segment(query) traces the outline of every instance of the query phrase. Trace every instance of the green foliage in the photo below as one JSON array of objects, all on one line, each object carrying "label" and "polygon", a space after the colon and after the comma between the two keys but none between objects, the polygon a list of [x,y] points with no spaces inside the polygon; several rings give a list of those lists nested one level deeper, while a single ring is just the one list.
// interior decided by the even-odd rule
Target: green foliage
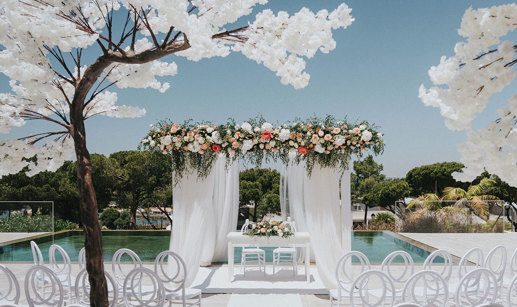
[{"label": "green foliage", "polygon": [[379,223],[395,223],[395,218],[392,214],[383,212],[376,214],[374,219],[373,220],[374,222]]},{"label": "green foliage", "polygon": [[409,195],[409,187],[407,182],[403,180],[399,179],[393,179],[381,181],[375,184],[371,190],[365,194],[362,201],[370,207],[376,206],[380,206],[396,214],[399,214],[397,207],[395,204],[398,201],[402,200]]},{"label": "green foliage", "polygon": [[102,220],[103,225],[110,229],[116,229],[115,221],[120,217],[120,215],[119,211],[113,208],[106,208],[102,213],[100,217],[101,222]]},{"label": "green foliage", "polygon": [[[0,220],[0,232],[52,232],[52,220],[51,216],[47,215],[36,215],[32,216],[21,213],[12,214],[9,218]],[[63,220],[59,219],[55,219],[54,224],[54,231],[77,229],[78,225],[70,221]]]},{"label": "green foliage", "polygon": [[[158,122],[155,127],[151,128],[141,143],[141,147],[149,150],[172,155],[172,162],[176,180],[181,178],[187,169],[193,169],[197,171],[199,177],[206,177],[219,154],[225,155],[227,162],[232,162],[241,157],[259,167],[263,161],[279,160],[285,164],[289,161],[289,152],[297,152],[295,162],[304,161],[309,176],[316,162],[323,167],[339,168],[343,170],[348,169],[348,162],[351,155],[361,156],[367,149],[376,154],[383,153],[384,144],[380,134],[375,130],[378,128],[365,121],[358,123],[350,123],[345,120],[337,120],[329,115],[324,118],[311,117],[305,120],[296,119],[294,123],[289,123],[279,126],[261,129],[265,121],[261,116],[248,120],[251,129],[240,127],[235,121],[230,119],[226,124],[215,126],[211,122],[195,123],[189,120],[180,125],[164,121]],[[280,132],[284,129],[288,129],[286,137],[281,137]]]},{"label": "green foliage", "polygon": [[130,215],[128,211],[126,210],[125,210],[121,212],[118,218],[114,221],[114,225],[116,229],[127,229],[130,225]]},{"label": "green foliage", "polygon": [[427,193],[433,193],[437,194],[442,191],[446,187],[459,187],[466,188],[467,184],[455,181],[452,176],[452,172],[460,171],[464,166],[463,164],[455,162],[443,162],[429,165],[425,165],[411,169],[407,174],[405,178],[409,185],[410,189],[410,195],[417,196]]},{"label": "green foliage", "polygon": [[265,214],[270,213],[276,214],[280,212],[280,200],[279,193],[280,175],[278,171],[269,169],[248,169],[241,172],[239,176],[239,199],[241,210],[255,221],[262,218]]}]

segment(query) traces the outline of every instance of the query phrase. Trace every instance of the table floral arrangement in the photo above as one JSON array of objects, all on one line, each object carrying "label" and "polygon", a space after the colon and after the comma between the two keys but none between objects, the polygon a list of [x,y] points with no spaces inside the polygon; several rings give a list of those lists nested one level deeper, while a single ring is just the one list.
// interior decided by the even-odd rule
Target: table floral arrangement
[{"label": "table floral arrangement", "polygon": [[281,221],[268,221],[264,220],[259,222],[250,222],[247,228],[243,233],[244,235],[253,236],[263,236],[270,237],[274,236],[286,238],[293,236],[294,234],[289,224],[285,223]]}]

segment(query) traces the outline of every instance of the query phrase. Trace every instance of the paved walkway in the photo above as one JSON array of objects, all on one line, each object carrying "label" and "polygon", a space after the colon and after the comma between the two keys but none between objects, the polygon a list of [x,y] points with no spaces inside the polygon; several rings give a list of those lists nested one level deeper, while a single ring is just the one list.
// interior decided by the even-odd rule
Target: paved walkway
[{"label": "paved walkway", "polygon": [[513,251],[517,248],[517,233],[514,232],[510,233],[400,233],[400,234],[409,238],[438,249],[445,249],[450,253],[460,258],[470,249],[476,247],[481,248],[485,255],[494,247],[498,245],[503,245],[507,249],[508,257],[509,259],[512,255]]},{"label": "paved walkway", "polygon": [[30,233],[22,232],[0,232],[0,244],[2,244],[6,242],[28,238],[48,233],[46,232],[34,232]]}]

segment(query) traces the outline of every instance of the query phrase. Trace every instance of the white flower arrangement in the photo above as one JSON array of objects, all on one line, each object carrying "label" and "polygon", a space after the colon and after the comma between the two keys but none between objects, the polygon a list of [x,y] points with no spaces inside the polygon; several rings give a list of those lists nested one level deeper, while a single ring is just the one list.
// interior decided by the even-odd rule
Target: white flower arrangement
[{"label": "white flower arrangement", "polygon": [[257,222],[251,222],[247,229],[243,233],[244,235],[253,236],[279,237],[287,238],[293,236],[294,234],[289,224],[285,223],[281,221],[269,221],[264,220]]}]

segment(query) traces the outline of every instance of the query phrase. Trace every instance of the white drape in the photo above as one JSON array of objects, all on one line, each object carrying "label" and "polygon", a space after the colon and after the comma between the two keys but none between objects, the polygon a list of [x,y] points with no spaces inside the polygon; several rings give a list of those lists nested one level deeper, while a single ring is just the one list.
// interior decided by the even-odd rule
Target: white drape
[{"label": "white drape", "polygon": [[280,183],[279,188],[280,204],[282,220],[287,220],[288,214],[287,189],[287,185],[286,168],[281,171]]},{"label": "white drape", "polygon": [[214,185],[214,176],[212,172],[205,178],[199,178],[194,171],[188,174],[184,174],[180,181],[173,188],[173,222],[170,246],[171,250],[176,252],[182,257],[186,264],[187,276],[186,284],[190,285],[193,281],[198,271],[201,262],[212,257],[215,247],[215,242],[216,236],[212,202]]},{"label": "white drape", "polygon": [[344,174],[342,180],[342,188],[349,188],[342,193],[343,197],[340,207],[340,197],[339,190],[340,173],[338,169],[322,168],[316,164],[313,169],[311,175],[307,175],[304,161],[299,164],[292,162],[288,165],[286,172],[290,213],[299,230],[309,232],[311,236],[311,247],[316,263],[320,277],[327,288],[337,288],[335,277],[335,268],[340,257],[347,251],[351,250],[351,230],[352,219],[350,209],[349,184],[349,171]]},{"label": "white drape", "polygon": [[226,159],[221,154],[218,158],[207,178],[199,178],[195,172],[186,173],[173,188],[173,224],[170,245],[170,249],[176,252],[184,259],[187,270],[187,285],[191,284],[195,277],[200,266],[210,265],[212,261],[221,261],[225,258],[227,243],[226,236],[228,232],[235,231],[237,225],[239,196],[239,166],[236,162],[226,167]]},{"label": "white drape", "polygon": [[217,221],[216,226],[216,240],[212,262],[221,262],[226,258],[227,248],[227,234],[232,231],[236,231],[239,206],[239,163],[235,162],[230,165],[226,166],[226,159],[220,155],[213,170],[215,176],[214,183],[215,184],[214,191],[213,202],[215,209],[215,214],[214,219]]}]

